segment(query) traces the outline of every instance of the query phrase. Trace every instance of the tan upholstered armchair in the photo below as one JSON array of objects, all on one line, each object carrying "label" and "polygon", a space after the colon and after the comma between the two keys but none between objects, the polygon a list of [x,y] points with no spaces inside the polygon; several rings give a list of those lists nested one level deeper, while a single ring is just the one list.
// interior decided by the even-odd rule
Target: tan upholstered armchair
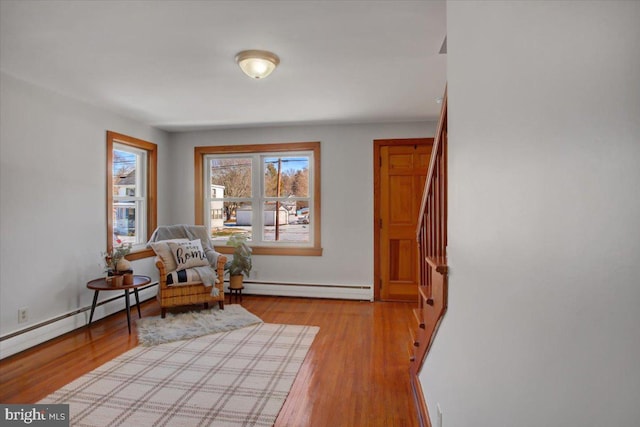
[{"label": "tan upholstered armchair", "polygon": [[[175,225],[158,227],[152,236],[148,244],[156,253],[155,264],[159,271],[159,282],[157,298],[160,304],[162,319],[166,316],[167,309],[173,307],[203,304],[206,309],[210,303],[218,302],[220,308],[224,310],[224,285],[223,276],[226,257],[214,250],[204,226]],[[197,239],[205,256],[192,258],[201,261],[199,265],[191,266],[191,257],[186,256],[186,261],[178,257],[177,263],[175,253],[182,254],[176,248],[194,243],[198,245]],[[204,282],[210,282],[209,287]]]},{"label": "tan upholstered armchair", "polygon": [[226,261],[226,257],[219,254],[216,269],[219,282],[215,286],[219,291],[219,295],[215,297],[211,295],[211,287],[205,287],[203,283],[172,286],[167,285],[167,276],[169,272],[166,271],[164,264],[160,258],[156,256],[156,266],[159,271],[159,285],[157,297],[161,307],[161,315],[163,319],[166,314],[167,308],[190,305],[204,304],[204,308],[208,308],[209,303],[218,302],[220,308],[224,309],[224,292],[223,283],[224,265]]}]

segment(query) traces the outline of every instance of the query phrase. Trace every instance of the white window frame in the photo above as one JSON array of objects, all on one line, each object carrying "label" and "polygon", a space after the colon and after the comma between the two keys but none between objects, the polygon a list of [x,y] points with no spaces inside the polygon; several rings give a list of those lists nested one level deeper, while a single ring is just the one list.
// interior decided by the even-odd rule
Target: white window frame
[{"label": "white window frame", "polygon": [[[301,142],[296,143],[195,147],[194,151],[195,191],[195,224],[205,225],[210,229],[210,208],[212,200],[237,201],[252,201],[252,240],[250,244],[255,255],[287,255],[322,256],[321,238],[320,142]],[[308,200],[311,219],[309,226],[309,241],[302,242],[263,240],[264,222],[263,208],[266,201],[291,200],[287,197],[265,197],[264,192],[264,157],[293,157],[295,156],[309,156],[309,197],[294,198]],[[211,198],[211,183],[210,158],[232,158],[252,158],[252,198]],[[216,250],[223,253],[232,253],[234,249],[228,246],[215,244]]]},{"label": "white window frame", "polygon": [[[116,142],[113,145],[113,150],[125,152],[134,155],[136,160],[136,167],[135,196],[119,195],[113,194],[113,205],[116,209],[118,203],[127,204],[133,203],[136,212],[135,221],[135,228],[136,232],[135,239],[132,243],[134,250],[143,248],[146,244],[148,231],[147,226],[148,185],[147,180],[147,166],[148,160],[147,151]],[[114,224],[114,237],[116,229],[116,224]]]},{"label": "white window frame", "polygon": [[[267,202],[307,201],[309,205],[309,211],[313,213],[314,203],[314,152],[308,151],[274,152],[265,152],[241,154],[210,154],[203,156],[206,167],[203,184],[205,196],[203,206],[206,229],[211,230],[211,216],[209,210],[212,202],[216,201],[229,202],[250,202],[252,206],[252,238],[250,245],[255,246],[314,247],[314,228],[309,226],[309,240],[305,242],[264,240],[265,220],[264,207]],[[304,197],[269,197],[265,195],[265,158],[294,157],[305,157],[309,159],[308,167],[309,171],[308,195]],[[252,193],[251,197],[231,197],[215,198],[211,197],[211,172],[210,161],[216,159],[231,159],[234,158],[251,159],[252,181],[251,185]]]},{"label": "white window frame", "polygon": [[[146,242],[150,237],[151,232],[156,229],[157,219],[157,145],[153,143],[111,131],[107,131],[107,147],[106,212],[106,245],[107,251],[111,251],[114,245],[114,234],[113,209],[116,202],[127,201],[136,203],[138,211],[136,213],[136,242],[127,258],[129,260],[135,260],[155,256],[153,249],[146,249]],[[113,196],[113,171],[114,149],[135,153],[140,162],[136,176],[136,196]]]}]

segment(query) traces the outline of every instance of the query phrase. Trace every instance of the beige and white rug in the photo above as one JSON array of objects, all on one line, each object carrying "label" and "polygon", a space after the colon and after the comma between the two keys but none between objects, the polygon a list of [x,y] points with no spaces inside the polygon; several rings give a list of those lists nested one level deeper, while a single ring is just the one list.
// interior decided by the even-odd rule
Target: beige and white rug
[{"label": "beige and white rug", "polygon": [[148,347],[138,346],[69,384],[38,403],[64,403],[70,405],[71,426],[172,426],[272,426],[283,404],[319,328],[314,326],[283,325],[262,323],[251,327]]}]

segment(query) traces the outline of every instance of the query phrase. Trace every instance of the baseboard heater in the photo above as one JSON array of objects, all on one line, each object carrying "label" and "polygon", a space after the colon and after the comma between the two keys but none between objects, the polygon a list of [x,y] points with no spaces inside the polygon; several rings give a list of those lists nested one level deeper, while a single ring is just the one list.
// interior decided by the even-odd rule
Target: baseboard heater
[{"label": "baseboard heater", "polygon": [[[59,321],[76,315],[91,310],[91,306],[86,306],[45,321],[36,324],[28,327],[0,337],[0,342],[13,338]],[[101,301],[96,304],[96,307],[112,302],[125,297],[124,293],[117,296]],[[158,281],[137,289],[139,293],[144,290],[158,285]],[[152,297],[145,300],[141,300],[141,303],[156,298]]]},{"label": "baseboard heater", "polygon": [[259,279],[244,281],[244,293],[256,295],[286,296],[293,297],[343,299],[365,301],[373,301],[372,285],[348,284],[327,284],[299,283],[272,281],[263,281]]},{"label": "baseboard heater", "polygon": [[[368,285],[339,285],[321,284],[299,283],[290,283],[270,281],[254,280],[250,280],[244,279],[243,282],[247,284],[258,285],[267,285],[301,287],[326,288],[331,289],[341,288],[342,289],[365,290],[370,290],[372,286]],[[228,280],[225,280],[225,284],[229,282]]]}]

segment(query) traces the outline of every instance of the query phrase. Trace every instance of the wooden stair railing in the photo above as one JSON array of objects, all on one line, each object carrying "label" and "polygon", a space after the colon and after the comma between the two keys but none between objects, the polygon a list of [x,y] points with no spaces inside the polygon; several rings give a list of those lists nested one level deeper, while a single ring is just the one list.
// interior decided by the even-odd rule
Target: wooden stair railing
[{"label": "wooden stair railing", "polygon": [[411,381],[418,414],[418,418],[421,426],[432,426],[418,376],[447,308],[448,290],[448,270],[446,253],[447,243],[447,96],[445,91],[440,118],[432,151],[431,158],[421,204],[416,233],[419,257],[420,279],[418,297],[418,307],[414,312],[416,319],[416,325],[411,331],[411,340],[409,348],[411,365],[410,370]]}]

